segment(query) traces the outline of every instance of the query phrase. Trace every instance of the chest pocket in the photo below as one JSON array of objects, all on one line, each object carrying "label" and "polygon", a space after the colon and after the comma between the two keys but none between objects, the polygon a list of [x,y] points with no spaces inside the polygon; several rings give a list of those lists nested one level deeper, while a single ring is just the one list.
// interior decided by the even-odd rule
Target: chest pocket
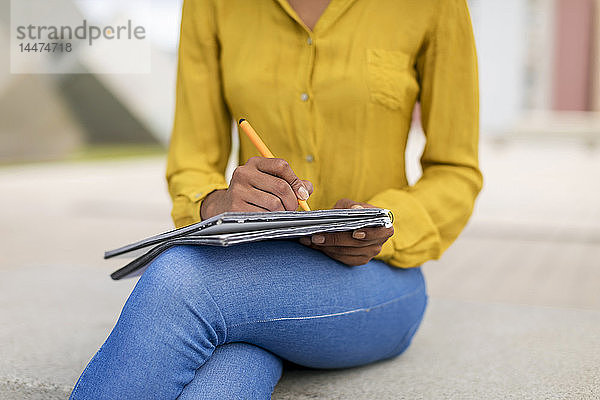
[{"label": "chest pocket", "polygon": [[394,110],[401,109],[405,109],[409,111],[419,90],[419,86],[414,76],[414,71],[410,63],[411,57],[406,53],[399,51],[380,49],[367,49],[367,65],[368,83],[370,95],[370,100]]}]

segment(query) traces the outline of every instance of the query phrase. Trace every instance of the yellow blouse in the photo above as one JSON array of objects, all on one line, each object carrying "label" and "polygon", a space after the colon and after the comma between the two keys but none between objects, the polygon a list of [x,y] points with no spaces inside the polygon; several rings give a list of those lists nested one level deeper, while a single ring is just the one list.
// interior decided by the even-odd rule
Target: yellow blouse
[{"label": "yellow blouse", "polygon": [[[287,160],[299,177],[313,181],[315,191],[308,201],[312,209],[332,208],[337,200],[344,197],[393,211],[395,233],[376,258],[396,267],[413,267],[440,256],[459,234],[472,212],[475,199],[482,186],[482,176],[478,167],[478,86],[476,52],[466,0],[332,0],[312,31],[301,20],[286,0],[185,0],[182,18],[175,121],[168,157],[167,178],[173,203],[172,217],[178,228],[198,221],[201,202],[211,191],[227,188],[224,172],[231,149],[230,128],[234,119],[247,118],[276,156]],[[415,101],[420,101],[422,124],[428,140],[422,158],[423,176],[414,186],[408,186],[405,171],[405,149]],[[240,164],[259,154],[244,135],[240,136]]]}]

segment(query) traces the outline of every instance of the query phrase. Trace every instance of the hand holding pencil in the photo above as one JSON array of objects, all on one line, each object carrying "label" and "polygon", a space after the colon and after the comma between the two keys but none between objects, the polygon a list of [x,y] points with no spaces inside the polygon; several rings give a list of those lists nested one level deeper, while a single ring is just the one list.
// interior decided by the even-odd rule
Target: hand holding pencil
[{"label": "hand holding pencil", "polygon": [[[256,132],[252,127],[247,120],[243,119],[239,119],[239,124],[244,132],[259,151],[263,157],[270,158],[275,158],[275,157],[260,138]],[[300,196],[298,197],[300,206],[306,211],[311,211],[306,201],[308,196],[304,197],[306,193],[299,193]]]},{"label": "hand holding pencil", "polygon": [[272,154],[246,120],[242,119],[240,123],[240,127],[257,148],[263,157],[251,157],[246,164],[235,168],[228,190],[217,190],[209,194],[202,203],[200,215],[203,220],[227,211],[296,211],[299,205],[305,210],[310,210],[306,201],[313,191],[313,184],[309,181],[300,179],[285,160],[277,158]]}]

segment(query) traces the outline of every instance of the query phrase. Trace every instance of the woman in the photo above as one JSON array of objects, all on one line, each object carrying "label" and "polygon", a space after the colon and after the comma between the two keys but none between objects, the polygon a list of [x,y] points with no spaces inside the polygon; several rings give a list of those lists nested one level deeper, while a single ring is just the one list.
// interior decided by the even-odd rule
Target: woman
[{"label": "woman", "polygon": [[[466,224],[483,181],[478,166],[478,91],[474,39],[465,0],[262,0],[186,0],[183,9],[175,125],[170,147],[167,176],[173,203],[172,216],[178,228],[226,211],[297,210],[298,200],[308,198],[313,209],[364,207],[388,208],[395,214],[394,227],[315,236],[298,241],[273,241],[222,248],[181,246],[164,253],[147,269],[129,298],[112,333],[84,371],[72,394],[72,399],[236,399],[269,398],[281,374],[283,361],[314,368],[347,368],[397,356],[407,348],[422,319],[427,299],[420,264],[439,257]],[[244,164],[236,169],[229,186],[223,177],[230,149],[231,120],[247,117],[279,159],[262,159],[247,138],[241,137],[240,159]],[[421,104],[421,119],[428,140],[422,157],[423,177],[412,187],[406,183],[404,152],[415,101]]]}]

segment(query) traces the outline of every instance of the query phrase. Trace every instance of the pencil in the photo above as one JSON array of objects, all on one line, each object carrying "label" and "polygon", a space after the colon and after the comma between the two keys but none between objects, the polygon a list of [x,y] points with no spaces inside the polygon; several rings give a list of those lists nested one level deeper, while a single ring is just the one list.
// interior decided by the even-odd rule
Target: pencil
[{"label": "pencil", "polygon": [[[239,120],[239,125],[250,140],[258,150],[263,157],[270,158],[275,158],[275,157],[258,135],[246,119],[243,118]],[[298,201],[302,209],[306,211],[311,211],[311,210],[306,201],[298,199]]]}]

